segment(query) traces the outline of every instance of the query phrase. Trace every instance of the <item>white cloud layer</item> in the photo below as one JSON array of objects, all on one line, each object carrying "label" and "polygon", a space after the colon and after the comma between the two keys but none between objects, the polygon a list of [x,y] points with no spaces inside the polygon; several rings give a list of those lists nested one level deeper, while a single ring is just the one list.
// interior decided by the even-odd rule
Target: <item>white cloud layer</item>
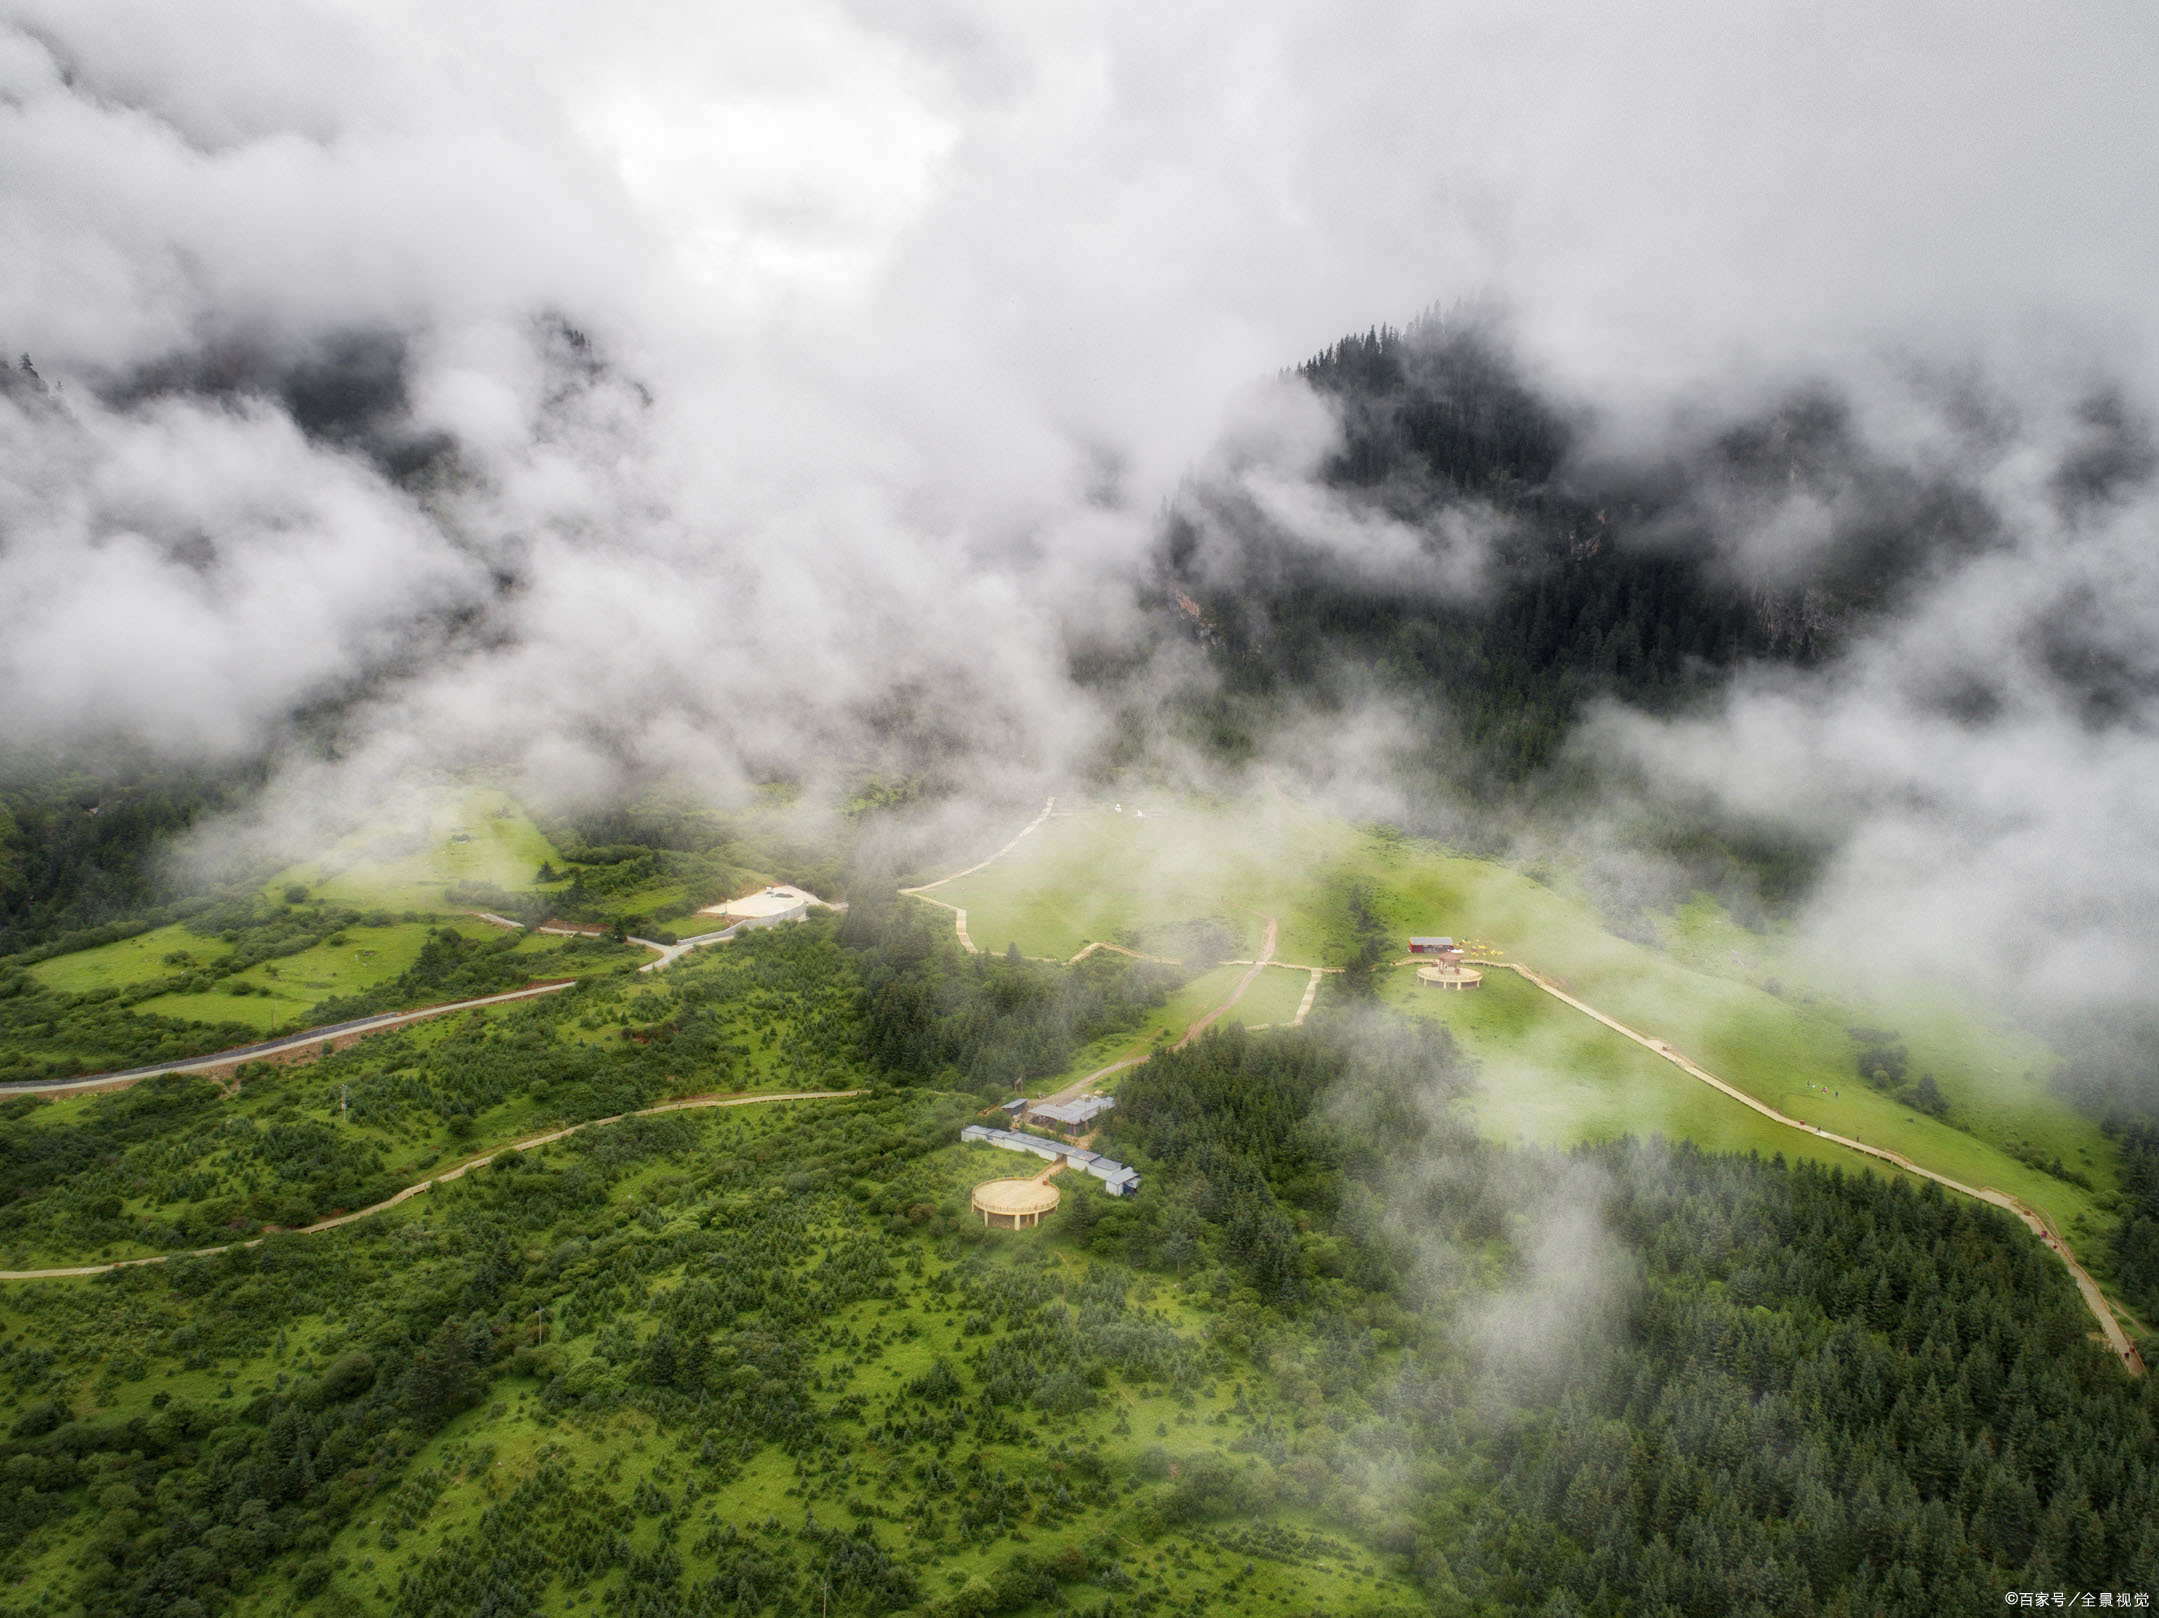
[{"label": "white cloud layer", "polygon": [[[624,5],[0,0],[0,342],[32,352],[61,399],[0,395],[0,741],[121,733],[184,753],[244,751],[299,705],[364,690],[362,745],[389,761],[485,753],[578,781],[632,758],[725,779],[784,755],[801,732],[838,747],[861,709],[911,688],[1000,766],[1054,770],[1092,728],[1061,667],[1067,631],[1118,627],[1159,503],[1223,430],[1226,398],[1346,331],[1464,294],[1504,298],[1528,362],[1561,394],[1595,404],[1615,443],[1654,441],[1678,409],[1714,416],[1805,377],[1855,378],[1870,434],[1919,434],[1879,376],[1905,362],[2004,377],[2149,376],[2159,334],[2159,121],[2149,112],[2159,14],[2138,5],[1662,5],[1225,3]],[[1839,876],[1848,900],[1954,879],[1948,846],[1999,864],[2004,905],[2047,882],[2031,818],[2102,872],[2154,853],[2109,807],[2151,798],[2142,741],[2080,728],[2014,679],[1998,721],[1947,725],[1913,692],[1929,659],[2031,606],[1998,568],[2049,569],[2062,536],[2036,516],[2013,556],[1956,582],[1830,682],[1743,692],[1715,735],[1615,720],[1628,745],[1740,796],[1778,782],[1837,800],[1865,826]],[[403,374],[371,429],[407,445],[448,433],[456,458],[401,486],[353,443],[301,435],[268,384],[359,332],[402,342]],[[1248,484],[1286,526],[1382,570],[1418,540],[1345,511],[1301,482],[1297,433]],[[2148,512],[2099,544],[2101,620],[2138,658],[2153,626]],[[1768,575],[1816,540],[1821,514],[1797,504],[1735,528],[1735,555]],[[145,377],[257,378],[256,392],[127,393]],[[1474,589],[1479,548],[1465,531],[1440,588]],[[1965,821],[1881,809],[1934,791],[1964,806]],[[2080,808],[2049,820],[2022,785],[2045,774]]]}]

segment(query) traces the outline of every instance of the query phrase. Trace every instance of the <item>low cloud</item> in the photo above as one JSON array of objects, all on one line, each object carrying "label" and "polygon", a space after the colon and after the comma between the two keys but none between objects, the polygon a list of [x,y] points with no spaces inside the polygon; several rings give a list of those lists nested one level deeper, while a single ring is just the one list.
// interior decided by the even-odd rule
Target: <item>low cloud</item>
[{"label": "low cloud", "polygon": [[[2150,966],[2151,637],[2150,512],[2104,464],[2149,409],[2159,136],[2146,110],[2152,23],[2094,3],[2049,11],[1677,6],[1647,17],[1563,4],[1014,8],[941,0],[875,9],[825,0],[766,15],[668,4],[341,8],[0,3],[0,338],[44,373],[0,398],[0,743],[127,738],[183,756],[332,751],[345,781],[370,784],[480,757],[565,794],[671,774],[724,790],[777,770],[832,779],[930,764],[990,790],[1032,790],[1096,748],[1105,722],[1067,676],[1072,649],[1144,640],[1134,598],[1165,507],[1196,468],[1251,516],[1349,568],[1473,602],[1487,585],[1498,518],[1464,506],[1431,523],[1321,486],[1335,427],[1310,393],[1264,379],[1343,333],[1453,297],[1495,292],[1539,384],[1598,424],[1597,453],[1649,463],[1808,385],[1841,398],[1876,465],[1977,476],[2002,532],[1829,671],[1744,681],[1714,718],[1604,717],[1597,745],[1667,781],[1840,837],[1820,920],[1935,960],[1998,928],[2031,933],[2045,980],[2128,983]],[[1834,479],[1771,498],[1706,486],[1699,523],[1741,575],[1775,587],[1818,567],[1852,525]],[[1326,748],[1343,774],[1389,751],[1371,726]],[[1912,376],[1979,378],[1914,409]]]},{"label": "low cloud", "polygon": [[[1709,801],[1751,821],[1785,827],[1831,851],[1801,924],[1817,948],[1864,970],[1976,976],[2015,1000],[2136,1000],[2159,967],[2159,830],[2142,806],[2159,800],[2159,664],[2150,631],[2159,622],[2158,489],[2135,425],[2103,421],[2105,405],[2026,392],[1982,416],[1983,430],[1942,428],[1935,444],[1959,443],[1956,473],[1987,513],[1982,543],[1947,550],[1898,611],[1869,625],[1827,668],[1746,672],[1708,713],[1665,720],[1610,706],[1594,718],[1583,744],[1640,770],[1652,796]],[[1913,420],[1927,417],[1924,400],[1907,400]],[[1751,537],[1735,529],[1729,541],[1743,552]]]}]

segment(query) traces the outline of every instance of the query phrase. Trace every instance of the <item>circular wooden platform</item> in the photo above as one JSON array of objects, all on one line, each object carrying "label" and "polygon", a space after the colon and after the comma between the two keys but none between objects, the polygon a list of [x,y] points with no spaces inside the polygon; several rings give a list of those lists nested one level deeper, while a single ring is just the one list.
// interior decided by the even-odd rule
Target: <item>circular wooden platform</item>
[{"label": "circular wooden platform", "polygon": [[1416,976],[1424,986],[1431,988],[1465,990],[1477,987],[1482,982],[1482,972],[1463,966],[1427,965],[1419,968]]},{"label": "circular wooden platform", "polygon": [[983,1216],[985,1225],[1001,1228],[1022,1228],[1038,1224],[1043,1214],[1056,1208],[1061,1200],[1059,1191],[1046,1181],[1027,1179],[1000,1179],[982,1183],[973,1189],[972,1206]]}]

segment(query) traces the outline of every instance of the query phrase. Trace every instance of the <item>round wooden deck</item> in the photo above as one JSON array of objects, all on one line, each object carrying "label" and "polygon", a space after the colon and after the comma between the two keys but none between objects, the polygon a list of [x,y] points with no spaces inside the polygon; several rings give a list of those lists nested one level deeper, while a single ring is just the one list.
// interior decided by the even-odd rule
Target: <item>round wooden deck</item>
[{"label": "round wooden deck", "polygon": [[1010,1229],[1025,1228],[1037,1225],[1043,1214],[1056,1208],[1061,1200],[1059,1190],[1045,1180],[1023,1179],[1001,1179],[986,1182],[974,1188],[971,1205],[982,1215],[985,1226]]}]

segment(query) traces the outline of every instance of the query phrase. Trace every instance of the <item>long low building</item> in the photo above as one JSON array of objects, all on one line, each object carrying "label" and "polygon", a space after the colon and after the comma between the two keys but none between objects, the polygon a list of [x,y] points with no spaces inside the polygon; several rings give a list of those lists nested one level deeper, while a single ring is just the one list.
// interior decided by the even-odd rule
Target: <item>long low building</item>
[{"label": "long low building", "polygon": [[971,1123],[962,1129],[960,1138],[964,1142],[989,1144],[1004,1149],[1026,1152],[1052,1162],[1057,1162],[1086,1172],[1101,1180],[1110,1195],[1121,1196],[1138,1190],[1140,1177],[1136,1169],[1091,1151],[1039,1136]]}]

